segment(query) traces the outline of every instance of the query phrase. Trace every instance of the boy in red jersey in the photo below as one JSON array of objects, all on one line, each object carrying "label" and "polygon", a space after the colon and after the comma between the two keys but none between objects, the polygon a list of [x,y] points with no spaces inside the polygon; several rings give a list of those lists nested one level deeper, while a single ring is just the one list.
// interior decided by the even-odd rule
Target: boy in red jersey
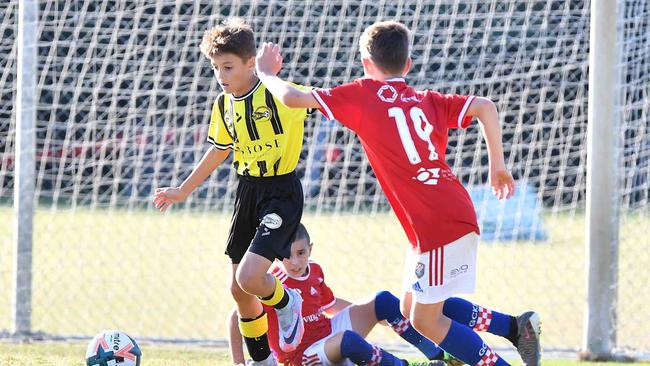
[{"label": "boy in red jersey", "polygon": [[403,24],[395,22],[378,22],[367,28],[360,39],[361,60],[366,77],[337,87],[303,92],[277,77],[282,61],[278,46],[267,42],[257,54],[257,74],[271,93],[289,107],[302,108],[317,108],[330,119],[336,119],[357,134],[379,181],[412,246],[406,268],[408,286],[402,301],[402,311],[422,334],[439,344],[441,348],[470,365],[509,365],[483,342],[475,331],[487,331],[507,338],[516,346],[526,366],[536,366],[540,364],[539,317],[535,312],[527,312],[517,317],[491,311],[452,295],[473,292],[475,288],[477,243],[479,231],[473,204],[467,192],[445,161],[449,128],[466,128],[475,116],[479,118],[488,149],[489,163],[489,180],[497,198],[509,198],[514,192],[514,180],[505,167],[498,115],[494,104],[486,98],[464,95],[447,95],[428,90],[417,91],[407,85],[404,79],[412,64],[410,57],[410,31]]},{"label": "boy in red jersey", "polygon": [[[336,297],[326,283],[323,271],[319,264],[309,259],[312,247],[309,235],[304,225],[300,224],[291,248],[290,258],[275,262],[270,271],[287,287],[295,290],[300,293],[303,299],[303,321],[305,325],[305,334],[297,349],[291,352],[284,352],[279,348],[277,328],[273,319],[274,313],[269,310],[269,326],[268,339],[277,361],[286,365],[320,365],[324,366],[338,364],[350,365],[354,362],[361,364],[365,362],[372,363],[374,359],[364,359],[362,349],[367,348],[375,350],[375,361],[379,354],[383,353],[385,363],[390,358],[393,365],[417,365],[444,366],[445,353],[431,341],[420,335],[400,313],[398,299],[388,291],[381,291],[371,300],[361,304],[352,304],[345,300]],[[363,340],[379,321],[384,321],[405,340],[415,346],[431,361],[422,363],[409,363],[393,356]],[[244,360],[241,343],[241,336],[237,330],[237,315],[234,311],[229,318],[231,355],[235,364],[243,364]]]}]

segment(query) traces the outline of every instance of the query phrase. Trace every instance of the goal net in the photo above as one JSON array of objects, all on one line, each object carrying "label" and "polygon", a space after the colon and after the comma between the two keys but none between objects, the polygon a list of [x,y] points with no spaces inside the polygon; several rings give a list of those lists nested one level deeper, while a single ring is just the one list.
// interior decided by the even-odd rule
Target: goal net
[{"label": "goal net", "polygon": [[[280,43],[285,62],[282,75],[297,83],[319,87],[333,86],[363,76],[357,45],[362,29],[376,21],[392,19],[405,23],[413,32],[413,68],[406,80],[414,87],[489,97],[497,105],[503,126],[506,160],[517,182],[518,196],[504,204],[490,198],[486,147],[476,121],[467,129],[450,131],[447,162],[471,192],[484,234],[479,257],[478,291],[469,299],[509,314],[535,309],[543,315],[545,348],[574,349],[581,345],[585,298],[585,192],[590,2],[581,0],[255,1],[123,1],[53,0],[39,1],[35,196],[32,329],[50,336],[87,337],[104,328],[121,328],[137,338],[180,340],[220,340],[226,336],[225,317],[234,304],[229,296],[230,264],[223,254],[236,187],[236,172],[225,163],[182,205],[161,216],[151,205],[153,188],[180,184],[210,145],[205,141],[211,105],[220,90],[209,65],[198,50],[202,32],[230,16],[241,16],[251,24],[258,40]],[[338,296],[355,301],[384,288],[401,294],[404,255],[409,246],[354,134],[317,113],[308,119],[298,172],[302,179],[306,203],[304,220],[314,242],[313,258],[323,265],[327,281]],[[620,265],[617,309],[619,347],[650,351],[650,333],[635,316],[650,299],[643,276],[650,264],[648,202],[650,175],[650,3],[646,0],[622,0],[619,5],[620,77],[618,112],[621,125]],[[12,219],[14,156],[18,0],[0,2],[0,329],[0,333],[11,328]],[[382,343],[400,343],[389,331],[373,335]],[[507,345],[496,338],[487,338],[498,347]]]}]

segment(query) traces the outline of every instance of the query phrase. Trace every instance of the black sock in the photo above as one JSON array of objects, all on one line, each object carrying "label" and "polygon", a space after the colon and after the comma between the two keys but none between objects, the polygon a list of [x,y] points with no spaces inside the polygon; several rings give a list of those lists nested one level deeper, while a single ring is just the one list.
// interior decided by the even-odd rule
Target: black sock
[{"label": "black sock", "polygon": [[[262,361],[267,359],[271,353],[270,347],[268,342],[267,333],[265,333],[259,337],[252,338],[244,336],[243,337],[245,343],[249,354],[251,358],[255,361]],[[254,318],[241,318],[240,320],[245,323],[257,320],[266,315],[264,311],[258,317]]]},{"label": "black sock", "polygon": [[517,320],[514,316],[510,316],[510,330],[506,338],[511,341],[512,345],[513,344],[516,348],[518,344],[518,327]]},{"label": "black sock", "polygon": [[243,337],[247,347],[250,357],[255,361],[262,361],[267,359],[271,353],[271,351],[268,343],[267,334],[265,334],[260,337],[254,338]]}]

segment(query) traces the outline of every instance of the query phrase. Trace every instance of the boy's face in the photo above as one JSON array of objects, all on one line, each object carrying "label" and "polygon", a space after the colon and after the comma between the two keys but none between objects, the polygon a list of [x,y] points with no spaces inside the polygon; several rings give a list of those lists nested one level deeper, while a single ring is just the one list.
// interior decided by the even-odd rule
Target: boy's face
[{"label": "boy's face", "polygon": [[254,80],[255,58],[252,57],[246,61],[234,54],[230,53],[226,53],[217,55],[211,57],[211,63],[215,75],[221,87],[225,92],[236,96],[240,96],[249,91]]},{"label": "boy's face", "polygon": [[306,238],[297,240],[292,243],[291,250],[291,256],[287,259],[283,259],[282,263],[287,273],[293,277],[301,277],[305,275],[307,271],[309,258],[311,253],[312,244],[308,242]]}]

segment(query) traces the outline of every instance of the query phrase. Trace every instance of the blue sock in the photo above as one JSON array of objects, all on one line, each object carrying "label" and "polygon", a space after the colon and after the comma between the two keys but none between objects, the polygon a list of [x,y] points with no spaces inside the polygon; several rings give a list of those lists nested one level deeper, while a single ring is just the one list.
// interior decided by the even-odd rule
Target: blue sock
[{"label": "blue sock", "polygon": [[482,361],[481,365],[490,366],[511,366],[505,361],[489,347],[483,341],[473,330],[453,320],[452,319],[449,331],[441,343],[440,347],[455,357],[469,365],[476,365]]},{"label": "blue sock", "polygon": [[393,330],[405,340],[417,348],[430,360],[440,356],[443,351],[434,343],[427,338],[421,335],[411,324],[409,320],[402,316],[400,309],[399,299],[391,293],[387,291],[379,291],[375,298],[375,312],[378,320],[386,320],[390,325]]},{"label": "blue sock", "polygon": [[371,345],[362,337],[358,333],[351,331],[345,331],[342,338],[340,348],[342,357],[350,359],[354,363],[358,365],[367,365],[369,364],[381,366],[406,366],[405,361],[397,358],[388,352],[378,347]]},{"label": "blue sock", "polygon": [[446,300],[443,307],[443,314],[449,318],[469,327],[476,331],[486,331],[490,333],[504,337],[513,341],[516,339],[516,319],[512,316],[487,309],[460,298],[453,297]]}]

